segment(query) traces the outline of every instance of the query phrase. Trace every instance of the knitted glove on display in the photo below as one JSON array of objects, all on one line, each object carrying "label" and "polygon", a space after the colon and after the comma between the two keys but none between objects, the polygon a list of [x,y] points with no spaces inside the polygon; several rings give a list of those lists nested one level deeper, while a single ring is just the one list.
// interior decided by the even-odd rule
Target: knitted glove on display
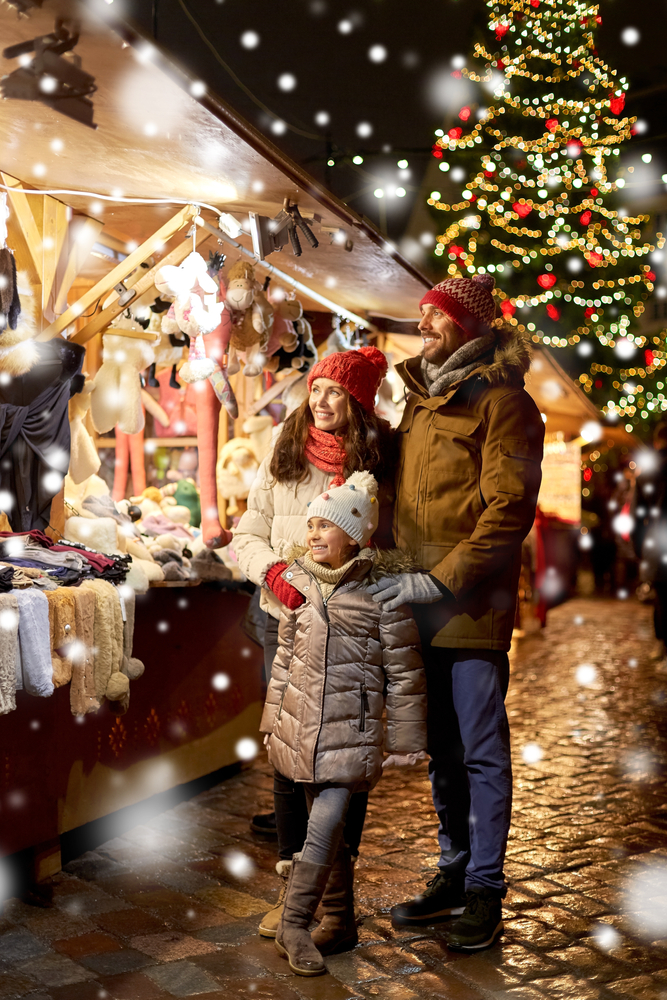
[{"label": "knitted glove on display", "polygon": [[282,579],[281,575],[287,567],[285,562],[276,564],[269,569],[265,578],[265,584],[285,606],[291,610],[294,610],[302,605],[306,600],[293,586]]},{"label": "knitted glove on display", "polygon": [[384,610],[389,611],[394,610],[404,604],[409,603],[430,604],[443,598],[443,594],[427,573],[404,573],[385,577],[370,586],[368,591],[376,602],[382,604]]}]

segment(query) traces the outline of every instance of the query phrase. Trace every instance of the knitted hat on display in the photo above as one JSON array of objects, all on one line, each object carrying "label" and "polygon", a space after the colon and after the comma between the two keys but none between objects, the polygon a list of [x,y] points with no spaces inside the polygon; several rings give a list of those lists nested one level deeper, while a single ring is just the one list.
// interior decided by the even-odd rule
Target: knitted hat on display
[{"label": "knitted hat on display", "polygon": [[364,409],[370,412],[374,410],[375,399],[379,386],[387,371],[387,362],[383,353],[372,345],[358,350],[351,350],[328,355],[315,364],[308,375],[308,386],[309,392],[315,378],[327,378],[343,386],[359,403]]},{"label": "knitted hat on display", "polygon": [[308,517],[320,517],[343,529],[349,536],[361,546],[366,544],[377,528],[379,517],[379,504],[377,500],[377,482],[372,474],[365,472],[355,472],[340,486],[330,488],[308,504]]},{"label": "knitted hat on display", "polygon": [[450,316],[458,326],[466,332],[480,336],[488,332],[496,313],[496,308],[492,293],[495,283],[493,276],[485,273],[475,275],[471,278],[452,278],[444,280],[426,293],[420,302],[420,306],[430,303]]}]

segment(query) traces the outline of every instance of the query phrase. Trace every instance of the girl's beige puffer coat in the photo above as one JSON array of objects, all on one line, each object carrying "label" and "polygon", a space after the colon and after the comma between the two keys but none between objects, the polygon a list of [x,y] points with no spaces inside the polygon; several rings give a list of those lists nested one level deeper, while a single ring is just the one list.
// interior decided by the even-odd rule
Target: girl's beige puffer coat
[{"label": "girl's beige puffer coat", "polygon": [[276,563],[285,561],[287,553],[297,544],[302,545],[305,540],[305,521],[308,503],[327,489],[333,478],[330,472],[321,471],[311,464],[307,479],[298,485],[277,483],[268,471],[272,456],[270,453],[261,464],[247,500],[247,510],[242,516],[234,533],[233,547],[241,570],[254,584],[262,587],[260,601],[262,609],[279,618],[283,605],[275,595],[263,586],[267,572]]},{"label": "girl's beige puffer coat", "polygon": [[[426,684],[416,623],[407,605],[387,613],[367,592],[367,584],[381,576],[415,567],[406,566],[402,552],[369,552],[369,559],[357,559],[325,603],[317,583],[297,559],[282,576],[308,599],[295,611],[284,611],[280,623],[280,645],[274,661],[260,731],[271,734],[268,746],[269,760],[277,771],[294,781],[313,783],[335,782],[358,783],[363,788],[372,788],[382,774],[383,747],[389,753],[417,752],[426,748]],[[387,733],[384,737],[382,717],[386,702]]]}]

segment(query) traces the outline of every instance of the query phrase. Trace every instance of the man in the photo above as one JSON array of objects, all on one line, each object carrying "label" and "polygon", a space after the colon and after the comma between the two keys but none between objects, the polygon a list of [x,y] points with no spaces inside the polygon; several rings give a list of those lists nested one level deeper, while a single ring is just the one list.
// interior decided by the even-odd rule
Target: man
[{"label": "man", "polygon": [[390,609],[407,602],[423,606],[413,608],[420,628],[428,682],[430,775],[434,806],[439,819],[440,858],[436,875],[419,896],[392,909],[394,922],[404,925],[427,924],[459,916],[449,927],[447,942],[454,950],[489,947],[502,931],[501,906],[506,890],[503,865],[511,813],[512,781],[508,723],[504,703],[509,677],[508,657],[516,605],[522,542],[533,522],[540,480],[544,428],[540,413],[522,385],[530,360],[527,344],[515,331],[494,328],[493,278],[487,274],[442,281],[426,294],[420,304],[423,354],[397,367],[410,393],[399,429],[402,437],[394,525],[396,545],[412,551],[428,573],[398,575],[374,585],[374,598]]}]

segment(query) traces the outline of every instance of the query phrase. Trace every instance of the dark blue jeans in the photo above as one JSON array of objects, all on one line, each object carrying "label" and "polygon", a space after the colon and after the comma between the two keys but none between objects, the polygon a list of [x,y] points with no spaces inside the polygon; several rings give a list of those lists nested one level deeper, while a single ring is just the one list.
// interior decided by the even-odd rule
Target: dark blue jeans
[{"label": "dark blue jeans", "polygon": [[509,726],[504,703],[509,681],[509,662],[507,653],[489,650],[451,649],[429,646],[432,633],[422,635],[428,694],[429,770],[434,805],[439,821],[440,868],[450,873],[465,873],[465,887],[480,886],[505,891],[503,868],[511,815],[512,785]]}]

